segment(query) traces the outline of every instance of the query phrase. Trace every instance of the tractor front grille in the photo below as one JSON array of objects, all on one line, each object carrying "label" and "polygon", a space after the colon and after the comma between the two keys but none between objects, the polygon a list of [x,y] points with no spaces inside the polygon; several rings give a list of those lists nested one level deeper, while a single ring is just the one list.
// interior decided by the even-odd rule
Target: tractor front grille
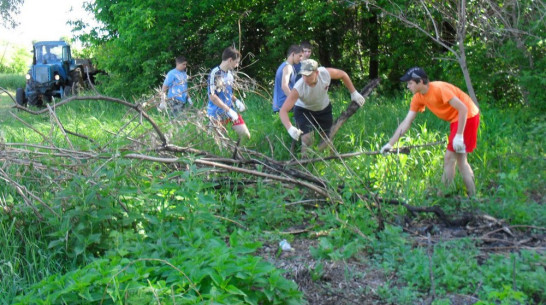
[{"label": "tractor front grille", "polygon": [[35,67],[35,71],[36,75],[35,76],[35,80],[40,83],[45,83],[49,81],[50,81],[50,77],[49,68],[48,66],[41,66],[39,67]]}]

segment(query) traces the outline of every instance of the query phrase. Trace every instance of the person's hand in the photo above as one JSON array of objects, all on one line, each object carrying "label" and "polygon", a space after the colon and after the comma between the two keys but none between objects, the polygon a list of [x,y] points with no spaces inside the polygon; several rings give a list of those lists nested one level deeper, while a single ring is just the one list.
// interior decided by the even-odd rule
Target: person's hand
[{"label": "person's hand", "polygon": [[383,154],[384,154],[392,149],[392,145],[389,143],[385,144],[380,150],[380,153]]},{"label": "person's hand", "polygon": [[302,133],[303,135],[303,131],[293,126],[291,126],[288,130],[288,132],[292,138],[296,141],[298,141],[301,135]]},{"label": "person's hand", "polygon": [[165,92],[162,92],[161,95],[161,99],[160,103],[158,107],[158,111],[161,112],[162,112],[162,111],[167,109],[167,106]]},{"label": "person's hand", "polygon": [[456,134],[453,140],[453,149],[458,153],[466,153],[466,147],[464,143],[463,135],[457,134]]},{"label": "person's hand", "polygon": [[231,118],[233,122],[237,121],[239,118],[239,116],[237,112],[230,108],[227,113],[230,118]]},{"label": "person's hand", "polygon": [[187,100],[187,102],[190,106],[194,104],[193,103],[191,97],[188,97]]},{"label": "person's hand", "polygon": [[365,99],[359,92],[355,90],[355,91],[351,93],[351,100],[356,102],[360,107],[364,105],[365,101]]},{"label": "person's hand", "polygon": [[247,109],[246,108],[243,102],[238,99],[235,100],[235,105],[239,112],[243,112]]}]

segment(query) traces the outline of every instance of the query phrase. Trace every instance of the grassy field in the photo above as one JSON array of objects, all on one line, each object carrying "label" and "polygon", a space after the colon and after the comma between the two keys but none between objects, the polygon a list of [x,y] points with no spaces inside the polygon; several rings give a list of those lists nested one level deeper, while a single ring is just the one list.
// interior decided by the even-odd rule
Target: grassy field
[{"label": "grassy field", "polygon": [[[321,304],[317,296],[336,299],[338,304],[391,304],[414,304],[433,298],[433,304],[472,304],[539,304],[546,303],[544,237],[546,223],[544,170],[545,153],[542,139],[546,131],[546,115],[524,108],[499,110],[483,105],[478,148],[468,159],[475,171],[478,197],[467,199],[459,176],[449,196],[437,196],[442,168],[444,144],[418,148],[405,155],[365,155],[291,167],[328,183],[328,196],[322,196],[299,184],[249,174],[235,169],[278,175],[271,167],[270,158],[279,162],[291,160],[290,138],[271,109],[268,99],[250,93],[245,100],[249,110],[243,114],[252,136],[241,153],[242,158],[256,163],[232,162],[232,171],[204,164],[202,152],[211,152],[208,161],[222,162],[233,155],[232,141],[223,141],[203,116],[204,96],[197,92],[193,95],[196,107],[173,122],[147,104],[154,100],[143,98],[141,104],[171,144],[187,149],[176,152],[163,150],[157,133],[143,117],[115,102],[94,100],[76,101],[55,109],[55,116],[16,112],[33,130],[8,114],[10,102],[3,94],[0,103],[0,120],[4,141],[0,190],[0,226],[3,233],[0,245],[0,304],[151,303],[182,304],[214,303],[229,304]],[[376,151],[385,143],[407,111],[409,95],[392,98],[372,96],[361,110],[344,125],[335,138],[335,149],[340,153]],[[423,145],[444,140],[448,126],[427,112],[419,117],[399,145]],[[491,216],[463,227],[447,227],[432,213],[411,214],[403,206],[377,202],[376,196],[421,207],[439,207],[453,218],[468,214]],[[349,94],[343,89],[333,89],[332,96],[336,116],[349,104]],[[285,238],[297,249],[292,253],[281,252],[276,245]],[[327,158],[331,152],[315,152],[313,156]],[[156,159],[133,159],[135,154],[160,158]],[[381,229],[378,219],[383,218],[385,227]]]}]

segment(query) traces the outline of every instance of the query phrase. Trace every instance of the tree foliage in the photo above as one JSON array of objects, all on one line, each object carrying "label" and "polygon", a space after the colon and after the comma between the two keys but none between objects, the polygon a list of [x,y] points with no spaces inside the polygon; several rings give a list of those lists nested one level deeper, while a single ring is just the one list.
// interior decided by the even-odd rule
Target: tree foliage
[{"label": "tree foliage", "polygon": [[19,23],[15,20],[15,16],[20,13],[20,8],[23,4],[25,0],[0,0],[0,15],[1,19],[0,25],[7,28],[15,28]]},{"label": "tree foliage", "polygon": [[[229,1],[207,0],[165,0],[160,3],[150,0],[98,0],[87,4],[87,9],[94,13],[101,26],[81,33],[79,37],[95,54],[98,64],[112,76],[106,83],[107,93],[119,95],[143,94],[160,85],[164,75],[174,64],[175,56],[184,55],[189,59],[189,74],[206,71],[220,62],[221,50],[233,44],[243,53],[242,69],[247,74],[270,87],[275,69],[282,61],[289,45],[306,40],[314,45],[313,55],[322,65],[338,67],[347,71],[358,86],[371,78],[384,77],[382,92],[389,93],[400,87],[398,79],[407,68],[417,65],[425,67],[432,79],[446,80],[470,91],[475,88],[477,99],[499,105],[524,104],[542,107],[544,80],[544,17],[546,10],[544,3],[531,0],[517,1],[469,1],[465,0],[439,1],[392,0],[360,1],[333,1],[245,0]],[[75,20],[76,30],[87,30],[84,24]],[[419,30],[409,26],[408,21],[418,21]]]}]

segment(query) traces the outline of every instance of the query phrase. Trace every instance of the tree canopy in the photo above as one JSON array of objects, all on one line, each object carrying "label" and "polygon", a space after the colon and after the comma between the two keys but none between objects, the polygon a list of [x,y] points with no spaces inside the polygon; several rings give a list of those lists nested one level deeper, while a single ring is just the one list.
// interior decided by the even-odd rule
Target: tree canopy
[{"label": "tree canopy", "polygon": [[[432,78],[451,82],[464,89],[475,91],[478,100],[501,105],[524,104],[542,107],[545,96],[542,89],[545,84],[544,35],[545,25],[541,21],[546,13],[545,4],[533,0],[515,1],[432,1],[399,0],[395,1],[334,1],[244,0],[230,1],[204,0],[165,0],[160,3],[150,0],[98,0],[87,4],[87,9],[93,13],[102,26],[79,34],[79,38],[91,49],[100,67],[111,75],[107,81],[108,93],[120,95],[142,94],[159,85],[165,73],[172,68],[176,56],[183,55],[188,58],[189,72],[205,71],[219,63],[222,50],[229,45],[235,45],[243,53],[242,70],[264,84],[271,84],[276,67],[284,60],[285,52],[289,45],[309,40],[314,46],[313,55],[323,66],[332,66],[346,70],[358,84],[364,84],[369,78],[384,77],[382,89],[385,93],[401,88],[398,79],[407,68],[418,65],[424,67]],[[76,30],[85,28],[84,24],[76,22]]]},{"label": "tree canopy", "polygon": [[0,0],[0,11],[1,21],[0,25],[7,28],[15,28],[18,24],[15,19],[15,17],[20,11],[20,7],[24,2],[24,0]]}]

